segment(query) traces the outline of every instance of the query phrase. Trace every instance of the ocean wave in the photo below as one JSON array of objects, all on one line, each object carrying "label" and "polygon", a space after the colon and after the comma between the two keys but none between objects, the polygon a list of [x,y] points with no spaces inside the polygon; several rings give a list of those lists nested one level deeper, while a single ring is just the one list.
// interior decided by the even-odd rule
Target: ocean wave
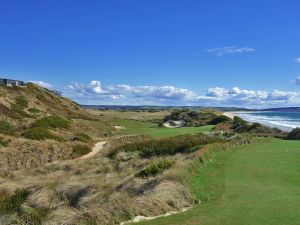
[{"label": "ocean wave", "polygon": [[260,113],[258,112],[252,113],[246,112],[248,113],[242,112],[244,113],[233,113],[236,115],[242,118],[247,121],[251,122],[252,123],[260,123],[264,125],[269,127],[278,128],[286,131],[290,131],[295,128],[300,127],[300,114],[297,115],[293,114],[293,116],[292,116],[287,113],[288,114],[278,113],[277,116],[275,112],[270,113],[264,112]]}]

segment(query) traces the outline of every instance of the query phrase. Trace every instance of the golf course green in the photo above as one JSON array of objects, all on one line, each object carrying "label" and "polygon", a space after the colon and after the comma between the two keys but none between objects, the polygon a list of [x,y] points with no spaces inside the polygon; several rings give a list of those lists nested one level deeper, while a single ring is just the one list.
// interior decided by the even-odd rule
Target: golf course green
[{"label": "golf course green", "polygon": [[133,135],[137,134],[141,135],[148,135],[154,138],[160,139],[179,135],[188,134],[192,134],[202,132],[208,132],[212,130],[214,126],[212,125],[206,125],[198,127],[188,127],[176,128],[172,129],[172,128],[159,127],[158,124],[149,122],[139,121],[135,120],[117,119],[112,119],[111,122],[125,127],[126,129],[120,131],[124,134],[128,134]]},{"label": "golf course green", "polygon": [[225,151],[216,153],[210,162],[205,163],[191,180],[190,186],[197,199],[201,200],[202,203],[183,213],[146,222],[139,223],[139,225],[169,225],[173,224],[184,225],[295,225],[300,224],[300,141],[290,141],[278,139],[267,138],[255,139],[252,144],[241,146]]}]

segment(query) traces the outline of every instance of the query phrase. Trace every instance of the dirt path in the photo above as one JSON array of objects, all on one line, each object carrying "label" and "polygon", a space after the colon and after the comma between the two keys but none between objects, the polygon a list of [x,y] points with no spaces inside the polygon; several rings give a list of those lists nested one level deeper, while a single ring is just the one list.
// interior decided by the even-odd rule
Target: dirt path
[{"label": "dirt path", "polygon": [[80,159],[87,159],[92,157],[99,153],[105,146],[107,143],[107,141],[104,141],[96,143],[91,152],[81,157]]}]

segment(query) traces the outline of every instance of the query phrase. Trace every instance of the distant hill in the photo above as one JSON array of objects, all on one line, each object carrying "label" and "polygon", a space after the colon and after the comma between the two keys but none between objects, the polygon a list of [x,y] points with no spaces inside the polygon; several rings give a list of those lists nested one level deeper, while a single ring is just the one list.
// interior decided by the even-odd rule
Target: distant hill
[{"label": "distant hill", "polygon": [[300,107],[286,107],[282,108],[270,108],[262,110],[263,111],[273,111],[277,112],[275,111],[280,112],[300,112]]},{"label": "distant hill", "polygon": [[81,105],[82,108],[88,109],[107,110],[111,110],[130,111],[140,111],[159,110],[164,110],[181,109],[200,110],[206,109],[210,109],[222,111],[248,111],[252,111],[251,109],[235,107],[214,107],[194,106],[159,106],[143,105],[139,106],[123,105]]}]

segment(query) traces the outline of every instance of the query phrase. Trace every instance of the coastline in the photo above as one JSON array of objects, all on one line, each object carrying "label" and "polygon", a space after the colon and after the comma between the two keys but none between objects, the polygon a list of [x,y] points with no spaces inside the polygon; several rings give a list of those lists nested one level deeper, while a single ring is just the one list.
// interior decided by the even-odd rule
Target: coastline
[{"label": "coastline", "polygon": [[271,115],[257,115],[257,113],[281,113],[279,112],[270,112],[254,111],[256,112],[250,111],[232,111],[228,112],[223,112],[223,116],[224,115],[232,119],[235,117],[233,116],[238,116],[250,123],[259,123],[265,126],[272,128],[277,128],[284,131],[289,132],[295,128],[300,127],[300,123],[298,119],[298,121],[294,121],[290,118],[285,115],[275,115],[277,116]]}]

